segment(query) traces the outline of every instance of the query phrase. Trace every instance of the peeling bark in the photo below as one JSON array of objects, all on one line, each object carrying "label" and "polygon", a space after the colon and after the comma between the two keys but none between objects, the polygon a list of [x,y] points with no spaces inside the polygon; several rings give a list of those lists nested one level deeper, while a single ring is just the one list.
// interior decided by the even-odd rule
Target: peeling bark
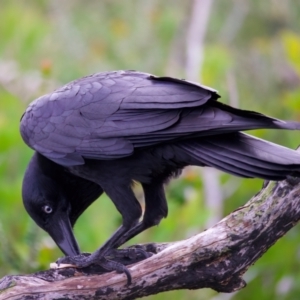
[{"label": "peeling bark", "polygon": [[177,289],[197,289],[208,287],[220,292],[230,293],[247,286],[242,276],[251,265],[260,257],[281,237],[299,221],[300,215],[300,183],[298,179],[290,178],[288,180],[277,182],[266,182],[261,191],[247,203],[233,212],[211,228],[186,240],[171,243],[138,245],[144,249],[155,254],[146,260],[138,261],[126,259],[119,259],[119,261],[129,266],[133,281],[130,287],[126,285],[126,275],[113,272],[107,273],[98,266],[81,269],[67,268],[69,269],[49,270],[29,275],[7,276],[0,280],[0,299],[24,299],[28,300],[41,299],[133,299],[165,291]]}]

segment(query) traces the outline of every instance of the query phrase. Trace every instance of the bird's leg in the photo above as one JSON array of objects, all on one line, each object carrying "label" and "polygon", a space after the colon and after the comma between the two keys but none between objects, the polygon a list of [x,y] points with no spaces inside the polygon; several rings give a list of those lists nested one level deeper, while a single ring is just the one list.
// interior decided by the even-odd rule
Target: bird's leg
[{"label": "bird's leg", "polygon": [[[72,257],[68,257],[67,261],[72,263],[80,268],[88,266],[94,263],[101,265],[104,268],[111,270],[113,267],[110,261],[107,260],[103,257],[108,254],[112,249],[116,248],[120,244],[119,241],[129,230],[137,224],[142,213],[141,207],[139,203],[136,199],[134,194],[131,188],[130,184],[124,184],[116,186],[114,183],[108,183],[107,185],[103,184],[102,188],[111,199],[122,216],[123,218],[123,223],[111,237],[104,244],[104,245],[94,252],[89,256],[84,256],[80,255]],[[124,265],[122,270],[118,267],[117,271],[123,271],[127,274],[124,270],[124,268],[127,270]],[[65,262],[64,257],[57,262],[60,263]],[[130,281],[128,278],[128,282]]]},{"label": "bird's leg", "polygon": [[168,212],[168,208],[164,190],[163,182],[153,182],[149,184],[142,184],[144,192],[145,200],[145,211],[144,216],[142,221],[132,228],[118,240],[116,247],[120,246],[129,240],[143,231],[155,225],[158,225],[163,217],[166,217]]}]

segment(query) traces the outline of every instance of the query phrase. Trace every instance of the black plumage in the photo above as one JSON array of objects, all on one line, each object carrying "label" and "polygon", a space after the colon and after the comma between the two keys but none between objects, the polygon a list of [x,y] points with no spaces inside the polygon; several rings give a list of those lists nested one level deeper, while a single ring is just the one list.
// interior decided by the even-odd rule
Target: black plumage
[{"label": "black plumage", "polygon": [[[245,177],[257,177],[270,180],[280,180],[289,175],[299,176],[300,166],[300,154],[293,150],[245,134],[240,131],[261,128],[288,129],[300,129],[300,124],[296,122],[278,120],[256,112],[237,109],[218,102],[219,96],[215,90],[187,81],[166,77],[156,77],[149,74],[133,71],[117,71],[96,74],[73,81],[52,93],[41,97],[31,103],[22,117],[20,129],[24,141],[36,151],[26,171],[23,184],[23,197],[25,208],[36,223],[49,233],[65,255],[73,256],[73,260],[80,268],[102,259],[112,249],[116,248],[140,232],[160,222],[162,218],[167,216],[167,204],[164,191],[164,183],[187,165],[204,166],[210,166],[235,175]],[[75,258],[80,251],[71,229],[81,214],[103,191],[108,195],[123,217],[123,224],[102,247],[87,258]],[[134,180],[140,182],[144,191],[146,207],[143,220],[139,223],[142,212],[140,205],[135,197],[131,187]]]}]

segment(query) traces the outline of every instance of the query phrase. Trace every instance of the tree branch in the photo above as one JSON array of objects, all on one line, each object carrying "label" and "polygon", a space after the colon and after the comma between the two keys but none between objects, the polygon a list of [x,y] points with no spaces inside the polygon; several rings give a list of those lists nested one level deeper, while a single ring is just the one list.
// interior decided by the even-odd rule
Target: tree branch
[{"label": "tree branch", "polygon": [[[0,282],[0,299],[125,299],[133,299],[165,291],[177,289],[197,289],[208,287],[220,292],[232,292],[243,288],[246,284],[242,278],[247,269],[260,257],[282,236],[298,222],[300,217],[300,184],[298,179],[288,177],[288,180],[277,182],[265,182],[261,191],[246,204],[233,212],[211,228],[186,240],[171,243],[139,245],[144,249],[156,254],[146,260],[137,262],[128,266],[134,280],[130,286],[126,286],[126,275],[113,272],[102,274],[103,270],[95,266],[84,269],[78,269],[70,268],[66,269],[50,270],[29,275],[15,276],[6,276]],[[122,262],[128,264],[133,262],[128,260]]]}]

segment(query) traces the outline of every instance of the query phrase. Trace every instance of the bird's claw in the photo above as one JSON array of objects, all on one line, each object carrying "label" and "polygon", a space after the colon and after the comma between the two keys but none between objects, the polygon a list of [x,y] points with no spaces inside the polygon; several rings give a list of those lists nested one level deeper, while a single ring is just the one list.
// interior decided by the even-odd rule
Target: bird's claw
[{"label": "bird's claw", "polygon": [[94,264],[98,265],[108,271],[115,271],[118,273],[125,273],[127,280],[127,285],[130,285],[132,281],[131,275],[127,267],[121,263],[113,260],[117,258],[121,259],[124,258],[128,258],[132,260],[143,259],[150,257],[153,253],[149,253],[141,248],[137,247],[133,247],[126,249],[113,249],[106,253],[105,257],[99,257],[98,255],[94,255],[89,253],[82,253],[78,255],[72,256],[67,256],[59,258],[56,262],[57,266],[61,264],[66,264],[71,267],[78,268],[84,268]]},{"label": "bird's claw", "polygon": [[104,269],[108,271],[115,271],[118,273],[125,273],[125,274],[127,278],[127,285],[131,285],[132,279],[130,272],[126,266],[118,262],[111,260],[107,259],[104,257],[100,258],[94,257],[89,253],[84,253],[74,256],[67,256],[60,258],[56,261],[56,263],[59,267],[60,264],[67,264],[71,267],[80,268],[84,268],[89,266],[93,264],[96,264],[100,266]]},{"label": "bird's claw", "polygon": [[125,273],[127,280],[127,285],[131,285],[132,279],[130,272],[127,267],[123,264],[115,260],[129,259],[134,261],[139,261],[148,258],[154,254],[146,251],[141,247],[136,246],[125,249],[113,249],[109,251],[105,254],[105,257],[101,256],[96,252],[92,254],[88,253],[82,253],[78,255],[74,256],[67,256],[60,258],[56,261],[57,267],[61,264],[66,264],[70,267],[80,268],[84,268],[94,264],[101,266],[104,269],[108,271],[115,271],[119,273]]},{"label": "bird's claw", "polygon": [[130,272],[126,266],[122,264],[115,261],[109,260],[105,258],[104,257],[102,261],[101,259],[101,263],[100,265],[105,269],[109,271],[115,271],[118,273],[125,273],[125,274],[127,278],[127,283],[128,287],[131,283],[132,282],[132,278]]}]

